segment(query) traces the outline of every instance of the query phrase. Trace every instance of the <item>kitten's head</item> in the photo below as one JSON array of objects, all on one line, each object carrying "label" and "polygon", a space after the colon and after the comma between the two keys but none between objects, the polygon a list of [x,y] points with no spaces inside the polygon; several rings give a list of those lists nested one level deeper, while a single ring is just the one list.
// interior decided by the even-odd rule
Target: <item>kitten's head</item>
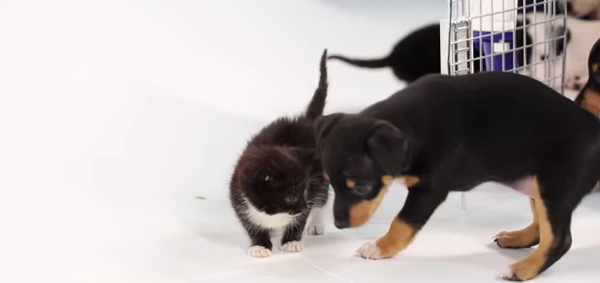
[{"label": "kitten's head", "polygon": [[244,195],[255,208],[270,215],[281,213],[287,213],[291,215],[296,215],[304,212],[307,208],[305,193],[312,179],[311,170],[315,158],[314,149],[286,147],[263,146],[265,147],[251,147],[246,150],[240,161],[238,186],[242,190]]}]

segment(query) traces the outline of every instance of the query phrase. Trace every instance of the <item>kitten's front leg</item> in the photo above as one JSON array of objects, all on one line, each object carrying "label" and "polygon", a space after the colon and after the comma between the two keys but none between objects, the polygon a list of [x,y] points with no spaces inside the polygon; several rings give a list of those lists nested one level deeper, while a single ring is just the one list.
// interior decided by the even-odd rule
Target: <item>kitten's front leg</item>
[{"label": "kitten's front leg", "polygon": [[257,226],[249,225],[253,227],[245,227],[251,240],[251,246],[248,251],[249,255],[260,258],[265,258],[270,256],[272,248],[272,243],[270,239],[270,231]]},{"label": "kitten's front leg", "polygon": [[306,225],[307,219],[307,214],[302,215],[298,216],[294,222],[285,227],[283,236],[281,241],[282,245],[282,250],[286,252],[300,252],[303,248],[301,241],[304,230]]},{"label": "kitten's front leg", "polygon": [[310,220],[308,224],[307,231],[308,235],[322,235],[324,232],[324,221],[325,207],[314,207],[311,211],[310,216]]}]

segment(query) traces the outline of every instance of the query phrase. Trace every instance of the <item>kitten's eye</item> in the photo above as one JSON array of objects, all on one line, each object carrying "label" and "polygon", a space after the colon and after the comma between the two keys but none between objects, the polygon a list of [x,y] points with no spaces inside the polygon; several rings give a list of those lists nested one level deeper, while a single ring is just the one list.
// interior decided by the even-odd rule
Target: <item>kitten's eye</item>
[{"label": "kitten's eye", "polygon": [[296,202],[297,201],[297,197],[295,196],[288,196],[284,198],[285,203],[288,204],[292,204]]}]

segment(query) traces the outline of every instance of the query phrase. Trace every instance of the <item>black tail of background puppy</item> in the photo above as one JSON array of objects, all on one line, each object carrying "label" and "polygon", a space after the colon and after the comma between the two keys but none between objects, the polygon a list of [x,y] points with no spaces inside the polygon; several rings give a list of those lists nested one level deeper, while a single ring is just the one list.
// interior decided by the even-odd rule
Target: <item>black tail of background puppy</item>
[{"label": "black tail of background puppy", "polygon": [[339,55],[333,55],[328,57],[328,59],[334,59],[342,61],[355,66],[367,68],[380,68],[389,67],[390,63],[389,56],[384,58],[378,59],[367,60],[359,59],[353,59],[349,58]]},{"label": "black tail of background puppy", "polygon": [[322,115],[325,105],[327,94],[328,83],[327,82],[327,69],[326,65],[327,57],[327,49],[325,49],[322,55],[320,63],[320,77],[318,86],[306,110],[306,116],[311,119],[315,119],[317,117]]}]

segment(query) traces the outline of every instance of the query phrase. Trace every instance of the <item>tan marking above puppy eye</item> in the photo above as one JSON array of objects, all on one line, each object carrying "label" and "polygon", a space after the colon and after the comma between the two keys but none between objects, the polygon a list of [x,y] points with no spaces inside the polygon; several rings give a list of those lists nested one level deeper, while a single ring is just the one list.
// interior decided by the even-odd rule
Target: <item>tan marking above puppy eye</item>
[{"label": "tan marking above puppy eye", "polygon": [[329,182],[330,180],[330,178],[328,174],[326,173],[324,173],[324,179]]},{"label": "tan marking above puppy eye", "polygon": [[594,63],[592,66],[592,71],[594,72],[598,72],[600,68],[600,64],[598,63]]},{"label": "tan marking above puppy eye", "polygon": [[353,181],[349,179],[347,180],[346,181],[346,185],[349,189],[353,189],[356,185],[357,184]]}]

